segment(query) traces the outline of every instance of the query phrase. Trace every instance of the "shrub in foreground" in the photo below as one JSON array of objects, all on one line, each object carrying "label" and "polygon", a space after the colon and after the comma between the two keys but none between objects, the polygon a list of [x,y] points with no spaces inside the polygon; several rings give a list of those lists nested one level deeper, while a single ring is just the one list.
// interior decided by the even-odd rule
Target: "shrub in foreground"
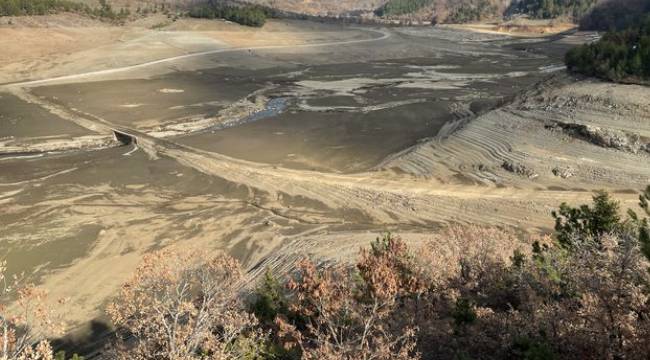
[{"label": "shrub in foreground", "polygon": [[254,358],[261,352],[262,335],[256,328],[256,319],[244,311],[237,293],[244,277],[237,261],[226,255],[207,256],[204,251],[166,249],[146,256],[134,275],[122,288],[116,300],[108,307],[108,313],[118,331],[119,339],[113,350],[113,357],[120,359],[231,359]]},{"label": "shrub in foreground", "polygon": [[[45,339],[47,335],[59,333],[64,329],[55,315],[54,310],[48,305],[46,292],[26,282],[24,276],[14,276],[8,277],[6,273],[6,262],[0,262],[0,360],[48,360],[53,359],[51,346]],[[8,305],[13,299],[13,306]]]}]

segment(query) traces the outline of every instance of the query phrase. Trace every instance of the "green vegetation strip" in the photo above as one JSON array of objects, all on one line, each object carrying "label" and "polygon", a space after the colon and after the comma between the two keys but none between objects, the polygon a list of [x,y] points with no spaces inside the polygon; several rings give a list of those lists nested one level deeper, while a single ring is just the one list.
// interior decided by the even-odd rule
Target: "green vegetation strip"
[{"label": "green vegetation strip", "polygon": [[264,8],[257,6],[228,6],[222,5],[210,4],[193,8],[188,15],[195,18],[219,19],[223,19],[247,26],[260,27],[264,25],[267,18],[272,15]]},{"label": "green vegetation strip", "polygon": [[71,12],[78,13],[94,17],[103,18],[113,20],[122,20],[130,15],[129,10],[124,8],[117,12],[104,0],[100,0],[100,7],[93,8],[85,4],[67,0],[0,0],[0,16],[15,16],[38,15],[44,15],[62,12]]},{"label": "green vegetation strip", "polygon": [[395,16],[407,14],[416,12],[421,9],[433,3],[433,0],[390,0],[381,8],[376,12],[380,16]]}]

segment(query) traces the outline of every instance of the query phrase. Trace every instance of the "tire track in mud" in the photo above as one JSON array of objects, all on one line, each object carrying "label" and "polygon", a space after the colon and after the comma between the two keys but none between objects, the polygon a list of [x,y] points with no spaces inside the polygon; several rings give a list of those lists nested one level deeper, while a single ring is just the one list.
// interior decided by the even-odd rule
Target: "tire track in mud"
[{"label": "tire track in mud", "polygon": [[[391,226],[406,225],[428,227],[435,223],[476,223],[517,226],[521,224],[521,218],[539,212],[536,206],[531,206],[530,197],[532,192],[488,187],[445,185],[430,179],[423,179],[410,176],[394,176],[379,172],[373,172],[347,175],[281,168],[238,159],[181,145],[170,140],[154,137],[137,130],[116,125],[95,116],[85,116],[82,122],[86,127],[125,134],[134,138],[137,146],[154,159],[162,155],[174,159],[183,165],[213,176],[268,194],[260,206],[268,209],[272,207],[284,207],[276,200],[279,193],[312,200],[323,204],[332,211],[321,219],[321,224],[341,223],[345,210],[357,210],[378,226]],[[436,150],[425,155],[417,151],[405,156],[418,158],[411,167],[403,166],[407,172],[419,171],[425,176],[424,171],[454,165],[447,160],[462,156],[485,161],[494,161],[502,157],[512,155],[507,139],[507,133],[501,134],[497,129],[479,128],[469,132],[465,129],[449,136],[464,139],[459,143],[450,142],[453,146],[434,145]],[[550,196],[548,201],[555,205],[557,197],[577,196],[564,191]],[[59,109],[43,99],[32,97],[31,100],[47,108]],[[497,140],[482,136],[482,131],[499,135]],[[313,220],[297,217],[293,220],[316,224]],[[479,134],[478,141],[467,134]],[[498,213],[493,210],[500,208],[506,209]],[[582,192],[579,197],[588,198]]]},{"label": "tire track in mud", "polygon": [[[539,213],[540,209],[533,205],[532,199],[548,204],[548,212],[556,203],[558,198],[576,198],[588,199],[591,193],[579,192],[538,192],[530,190],[498,189],[493,187],[444,185],[426,180],[401,176],[392,178],[380,173],[366,173],[346,175],[280,168],[237,159],[184,146],[165,140],[149,138],[144,134],[134,134],[140,143],[152,142],[146,146],[155,149],[157,155],[173,158],[181,164],[207,174],[269,194],[264,201],[277,204],[274,199],[280,194],[311,199],[324,204],[336,214],[346,209],[356,209],[363,213],[377,225],[404,225],[429,226],[433,223],[479,223],[497,225],[520,225],[523,217]],[[495,212],[498,207],[505,210]]]}]

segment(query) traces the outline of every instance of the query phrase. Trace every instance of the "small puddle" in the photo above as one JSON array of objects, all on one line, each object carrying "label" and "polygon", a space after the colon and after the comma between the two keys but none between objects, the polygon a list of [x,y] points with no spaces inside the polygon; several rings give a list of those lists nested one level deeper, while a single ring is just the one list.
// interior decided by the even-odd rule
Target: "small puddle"
[{"label": "small puddle", "polygon": [[275,116],[283,112],[288,106],[288,98],[281,97],[271,99],[267,102],[266,107],[264,110],[257,112],[249,116],[242,121],[244,122],[251,122],[258,121],[262,119]]},{"label": "small puddle", "polygon": [[283,97],[270,99],[263,110],[256,112],[244,118],[222,124],[218,124],[208,129],[208,131],[213,131],[225,129],[234,127],[248,123],[255,122],[267,118],[273,117],[280,114],[287,109],[289,102],[289,98]]}]

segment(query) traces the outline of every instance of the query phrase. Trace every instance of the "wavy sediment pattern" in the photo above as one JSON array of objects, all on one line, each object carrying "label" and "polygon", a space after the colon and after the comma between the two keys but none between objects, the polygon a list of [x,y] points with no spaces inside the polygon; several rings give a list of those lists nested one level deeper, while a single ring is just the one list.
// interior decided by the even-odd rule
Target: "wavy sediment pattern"
[{"label": "wavy sediment pattern", "polygon": [[[632,153],[614,148],[598,146],[583,139],[551,129],[550,125],[558,122],[593,126],[604,131],[617,132],[623,131],[639,138],[642,143],[650,131],[649,111],[647,106],[631,106],[623,97],[646,99],[650,94],[647,88],[639,87],[628,88],[628,94],[603,97],[596,95],[608,85],[598,83],[584,82],[569,85],[569,80],[564,76],[542,86],[549,86],[543,97],[528,94],[519,98],[513,103],[468,121],[450,134],[444,134],[389,158],[381,164],[381,168],[398,170],[418,176],[436,177],[443,181],[456,173],[461,173],[478,182],[522,185],[530,181],[502,169],[502,164],[509,163],[523,164],[536,173],[535,183],[545,186],[598,188],[603,187],[636,188],[650,181],[650,167],[637,165],[649,162],[650,153],[643,151]],[[575,176],[570,179],[559,179],[551,173],[555,167],[575,167]],[[577,97],[587,93],[595,94],[588,97]]]}]

